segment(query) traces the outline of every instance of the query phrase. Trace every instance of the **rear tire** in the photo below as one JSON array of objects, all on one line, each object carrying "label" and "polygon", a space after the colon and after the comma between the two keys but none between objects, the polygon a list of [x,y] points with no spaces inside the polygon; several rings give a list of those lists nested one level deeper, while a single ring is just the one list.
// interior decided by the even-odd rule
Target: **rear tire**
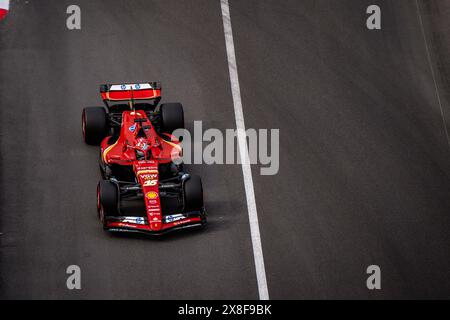
[{"label": "rear tire", "polygon": [[184,128],[184,115],[183,106],[179,103],[165,103],[160,106],[161,118],[161,133],[167,133],[172,134],[174,130]]},{"label": "rear tire", "polygon": [[106,110],[102,107],[87,107],[83,109],[82,118],[82,128],[83,138],[86,143],[92,145],[99,145],[106,136],[108,131],[106,116]]},{"label": "rear tire", "polygon": [[203,192],[201,178],[198,176],[193,175],[189,179],[185,181],[183,186],[184,198],[184,208],[185,212],[202,210],[204,204],[203,201]]},{"label": "rear tire", "polygon": [[107,180],[100,180],[97,187],[97,206],[99,217],[105,227],[105,217],[111,216],[115,216],[119,215],[119,189],[117,184]]}]

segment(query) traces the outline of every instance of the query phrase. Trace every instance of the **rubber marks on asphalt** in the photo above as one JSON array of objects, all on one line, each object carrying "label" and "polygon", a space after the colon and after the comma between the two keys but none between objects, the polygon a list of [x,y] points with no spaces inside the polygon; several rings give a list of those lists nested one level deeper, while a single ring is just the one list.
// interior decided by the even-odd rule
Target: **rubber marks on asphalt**
[{"label": "rubber marks on asphalt", "polygon": [[9,10],[9,0],[0,0],[0,20],[2,20],[7,14]]},{"label": "rubber marks on asphalt", "polygon": [[435,73],[431,56],[431,52],[429,47],[427,38],[423,21],[419,3],[418,0],[415,1],[416,6],[419,23],[421,29],[424,42],[427,55],[428,62],[432,77],[434,83],[435,91],[436,98],[440,109],[441,116],[443,123],[444,130],[449,148],[450,148],[450,138],[447,126],[443,107],[438,83],[437,78]]}]

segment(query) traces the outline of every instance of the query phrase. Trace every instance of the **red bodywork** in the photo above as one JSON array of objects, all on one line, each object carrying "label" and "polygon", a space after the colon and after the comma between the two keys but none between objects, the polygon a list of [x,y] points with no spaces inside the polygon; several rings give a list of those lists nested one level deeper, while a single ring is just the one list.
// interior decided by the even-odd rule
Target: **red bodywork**
[{"label": "red bodywork", "polygon": [[[159,137],[144,111],[124,111],[122,114],[122,121],[120,135],[117,141],[111,145],[108,144],[109,137],[105,138],[101,144],[101,153],[104,162],[108,164],[131,165],[136,161],[136,149],[149,155],[151,159],[155,159],[160,163],[167,163],[180,157],[181,147],[178,140],[172,135],[166,134],[167,140]],[[136,119],[147,119],[142,124],[147,129],[142,129],[147,137],[138,137],[138,133],[141,128],[140,124],[135,122]]]},{"label": "red bodywork", "polygon": [[[159,193],[159,178],[158,165],[162,163],[169,163],[181,157],[182,148],[177,138],[169,134],[163,134],[164,138],[158,135],[144,111],[140,110],[130,110],[122,112],[122,120],[119,138],[114,144],[109,144],[110,137],[106,137],[101,144],[101,155],[103,163],[110,165],[132,166],[135,174],[141,186],[144,197],[147,219],[136,217],[116,217],[105,221],[105,228],[111,231],[140,231],[150,233],[159,234],[172,229],[179,229],[191,226],[198,226],[202,224],[201,214],[187,215],[180,213],[172,216],[178,216],[170,221],[164,221]],[[149,89],[137,91],[112,91],[102,93],[102,99],[115,101],[129,99],[132,95],[133,99],[150,99],[160,95],[160,90]],[[136,149],[144,153],[147,160],[137,160],[136,155]],[[141,122],[134,122],[137,118]]]},{"label": "red bodywork", "polygon": [[134,89],[132,90],[109,91],[102,92],[101,95],[103,100],[110,101],[123,101],[132,99],[139,100],[148,100],[156,98],[161,96],[161,89],[148,89],[138,90]]},{"label": "red bodywork", "polygon": [[151,160],[147,160],[143,161],[133,161],[133,169],[143,189],[145,205],[147,214],[148,224],[140,224],[120,221],[120,222],[107,222],[107,228],[128,228],[137,229],[145,232],[160,233],[184,225],[189,225],[201,223],[202,221],[200,217],[192,217],[181,219],[180,220],[166,223],[163,220],[159,195],[158,180],[158,165],[157,161]]}]

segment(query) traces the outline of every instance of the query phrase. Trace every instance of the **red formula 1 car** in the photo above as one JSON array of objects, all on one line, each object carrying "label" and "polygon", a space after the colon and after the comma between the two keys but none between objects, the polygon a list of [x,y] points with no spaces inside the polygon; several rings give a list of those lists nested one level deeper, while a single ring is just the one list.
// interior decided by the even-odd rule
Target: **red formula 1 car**
[{"label": "red formula 1 car", "polygon": [[199,177],[185,173],[181,159],[182,151],[179,140],[172,134],[174,130],[184,127],[183,106],[179,103],[167,103],[159,105],[161,98],[161,88],[158,82],[147,82],[149,83],[101,85],[100,92],[106,107],[85,107],[82,114],[82,129],[84,141],[91,145],[100,145],[100,168],[103,179],[99,183],[97,189],[97,209],[104,229],[111,231],[141,232],[156,235],[175,230],[203,226],[206,222],[206,213],[204,209],[202,183]]}]

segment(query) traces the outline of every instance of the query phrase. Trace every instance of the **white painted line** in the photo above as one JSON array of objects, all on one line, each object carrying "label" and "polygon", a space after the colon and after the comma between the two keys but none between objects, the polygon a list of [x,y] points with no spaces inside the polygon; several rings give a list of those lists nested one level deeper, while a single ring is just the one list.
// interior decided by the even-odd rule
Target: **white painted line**
[{"label": "white painted line", "polygon": [[449,147],[450,149],[450,139],[446,123],[443,109],[442,102],[439,92],[439,88],[432,62],[431,54],[430,51],[425,31],[421,13],[420,14],[420,9],[419,5],[418,0],[414,1],[416,2],[417,13],[425,45],[428,61],[434,83],[435,89],[435,94],[437,98],[443,123],[444,129],[446,135],[447,141]]},{"label": "white painted line", "polygon": [[268,300],[269,297],[265,269],[260,233],[256,204],[253,181],[246,136],[244,118],[240,90],[232,29],[228,0],[221,0],[221,6],[226,46],[231,86],[235,115],[237,133],[239,149],[246,195],[253,252],[257,279],[259,295],[260,300]]}]

